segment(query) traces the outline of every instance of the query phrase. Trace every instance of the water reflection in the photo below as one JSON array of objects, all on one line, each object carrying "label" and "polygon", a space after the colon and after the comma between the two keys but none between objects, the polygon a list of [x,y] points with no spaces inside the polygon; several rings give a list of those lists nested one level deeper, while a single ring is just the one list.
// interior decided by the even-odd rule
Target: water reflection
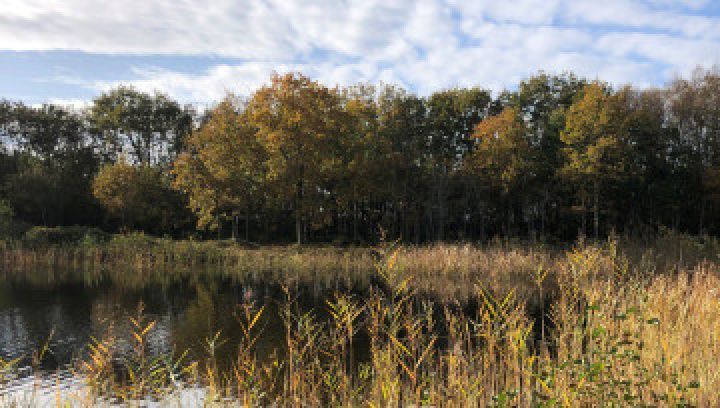
[{"label": "water reflection", "polygon": [[[278,304],[284,297],[279,278],[263,283],[264,277],[228,275],[220,271],[108,271],[96,271],[46,269],[30,271],[7,271],[0,273],[0,358],[7,360],[19,358],[19,376],[0,384],[0,396],[15,393],[19,390],[45,390],[45,385],[51,384],[50,389],[79,386],[72,374],[73,362],[87,353],[87,345],[95,338],[111,335],[116,339],[114,354],[118,360],[131,351],[132,341],[130,317],[136,315],[141,303],[145,317],[156,324],[147,338],[147,351],[153,355],[188,352],[189,359],[200,360],[207,357],[207,340],[219,333],[223,341],[217,351],[221,368],[227,368],[236,355],[238,342],[242,334],[236,316],[238,305],[250,301],[267,307],[261,322],[262,333],[257,346],[258,359],[269,359],[284,346],[284,328],[278,313]],[[303,284],[295,281],[298,308],[312,309],[322,318],[326,297],[334,288],[353,289],[345,282]],[[49,341],[49,351],[36,368],[31,369],[33,353]],[[363,290],[364,284],[359,282],[353,286],[356,291]]]}]

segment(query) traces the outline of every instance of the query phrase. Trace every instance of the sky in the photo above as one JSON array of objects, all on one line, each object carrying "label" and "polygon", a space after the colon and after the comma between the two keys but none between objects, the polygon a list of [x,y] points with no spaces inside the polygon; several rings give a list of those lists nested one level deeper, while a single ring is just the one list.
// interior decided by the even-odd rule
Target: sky
[{"label": "sky", "polygon": [[641,87],[661,86],[679,75],[687,75],[696,67],[720,64],[720,0],[303,0],[1,0],[0,5],[0,98],[36,103],[84,104],[100,93],[124,83],[144,91],[162,91],[184,103],[211,104],[229,91],[245,96],[268,81],[272,72],[300,71],[329,85],[363,82],[398,84],[422,95],[457,86],[478,86],[496,91],[513,88],[521,80],[541,70],[555,74],[571,70],[584,77],[605,80],[615,85],[632,84]]}]

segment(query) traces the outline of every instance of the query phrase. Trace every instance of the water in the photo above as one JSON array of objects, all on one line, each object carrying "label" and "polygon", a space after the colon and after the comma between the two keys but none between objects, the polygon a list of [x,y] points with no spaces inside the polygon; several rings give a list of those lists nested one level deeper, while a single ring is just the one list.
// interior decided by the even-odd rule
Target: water
[{"label": "water", "polygon": [[[137,316],[141,304],[145,322],[156,322],[146,340],[149,355],[178,355],[187,350],[189,359],[200,360],[207,357],[207,340],[219,333],[224,343],[217,351],[221,367],[227,367],[234,357],[241,332],[236,316],[240,304],[250,301],[258,305],[268,305],[261,321],[262,334],[257,349],[260,360],[271,358],[284,344],[282,321],[278,313],[278,306],[284,298],[280,280],[265,282],[256,278],[233,276],[217,271],[156,271],[152,273],[128,270],[122,271],[42,270],[44,271],[0,272],[0,358],[6,361],[18,359],[16,371],[0,381],[0,400],[31,398],[34,404],[52,401],[59,394],[82,393],[85,386],[81,378],[74,374],[78,359],[85,357],[93,338],[100,338],[111,330],[116,335],[115,353],[120,360],[133,349],[130,317]],[[323,285],[294,284],[298,307],[304,310],[314,309],[322,319],[325,302],[332,290]],[[183,400],[202,397],[202,390],[184,390]],[[49,349],[35,364],[32,357],[47,344]]]}]

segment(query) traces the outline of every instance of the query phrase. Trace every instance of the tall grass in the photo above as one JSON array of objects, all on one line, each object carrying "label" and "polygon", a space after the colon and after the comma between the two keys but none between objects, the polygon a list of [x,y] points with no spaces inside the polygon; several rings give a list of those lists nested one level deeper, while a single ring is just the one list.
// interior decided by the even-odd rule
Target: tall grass
[{"label": "tall grass", "polygon": [[[150,357],[145,352],[145,339],[155,326],[139,312],[132,319],[132,352],[122,357],[120,367],[113,365],[112,347],[118,340],[109,327],[105,336],[94,340],[77,364],[77,375],[85,380],[92,392],[86,401],[108,400],[129,402],[149,399],[182,402],[182,389],[203,387],[203,404],[254,406],[437,406],[471,407],[628,406],[720,406],[720,266],[713,257],[719,247],[713,240],[697,241],[675,237],[660,239],[650,251],[612,241],[596,245],[579,244],[565,250],[545,250],[504,247],[438,246],[427,248],[405,248],[389,245],[373,250],[354,249],[344,253],[336,249],[276,250],[244,250],[236,248],[213,248],[205,261],[215,259],[224,267],[258,269],[264,277],[285,276],[284,300],[273,306],[281,317],[283,345],[268,355],[258,344],[269,308],[248,296],[234,313],[242,334],[237,344],[229,344],[221,331],[206,339],[206,356],[190,362],[185,355]],[[302,310],[296,299],[298,281],[327,278],[333,294],[321,310]],[[364,275],[367,283],[362,296],[337,283],[348,277],[342,274]],[[218,363],[219,347],[237,347],[237,356],[228,370]],[[81,253],[82,262],[94,250],[105,263],[113,253],[129,256],[125,251],[94,247]],[[162,243],[139,258],[157,267],[162,250]],[[200,262],[173,247],[172,262]],[[5,260],[29,256],[22,248],[4,252]],[[362,338],[368,349],[360,354],[357,349]],[[676,239],[674,247],[662,239]]]}]

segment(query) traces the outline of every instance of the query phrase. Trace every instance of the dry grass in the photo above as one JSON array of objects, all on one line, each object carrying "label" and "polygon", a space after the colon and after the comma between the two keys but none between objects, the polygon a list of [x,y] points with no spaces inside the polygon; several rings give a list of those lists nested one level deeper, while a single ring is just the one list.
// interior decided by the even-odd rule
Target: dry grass
[{"label": "dry grass", "polygon": [[[329,248],[244,250],[233,247],[218,249],[223,255],[204,258],[230,269],[233,274],[255,273],[254,279],[293,279],[285,288],[286,300],[279,305],[285,343],[270,359],[258,357],[259,320],[267,312],[265,306],[248,300],[237,308],[236,318],[243,334],[237,346],[238,356],[229,371],[217,365],[217,349],[225,340],[221,333],[206,339],[207,357],[194,362],[171,356],[151,358],[144,354],[143,340],[154,326],[139,313],[134,319],[133,353],[126,357],[122,376],[109,366],[107,351],[116,340],[111,334],[90,344],[85,358],[78,362],[78,371],[92,390],[85,400],[89,405],[108,396],[126,402],[150,398],[183,403],[177,396],[184,388],[203,387],[203,403],[209,406],[451,406],[455,407],[636,406],[720,406],[720,265],[715,261],[717,242],[679,237],[662,237],[651,250],[609,242],[599,245],[579,245],[564,251],[501,247],[443,246],[408,248],[388,246],[375,251],[356,249],[345,251]],[[325,307],[330,319],[321,319],[319,311],[301,311],[295,299],[294,284],[315,279],[337,290]],[[138,258],[144,271],[163,263],[193,264],[192,255],[175,255],[160,262],[156,247]],[[363,278],[367,287],[363,296],[352,295],[337,283]],[[369,340],[368,357],[359,361],[354,350],[359,335]],[[92,251],[99,251],[98,262],[108,262],[108,248],[93,248],[75,257],[85,263]],[[20,249],[5,250],[4,260],[31,256]],[[466,308],[468,301],[478,307]]]}]

